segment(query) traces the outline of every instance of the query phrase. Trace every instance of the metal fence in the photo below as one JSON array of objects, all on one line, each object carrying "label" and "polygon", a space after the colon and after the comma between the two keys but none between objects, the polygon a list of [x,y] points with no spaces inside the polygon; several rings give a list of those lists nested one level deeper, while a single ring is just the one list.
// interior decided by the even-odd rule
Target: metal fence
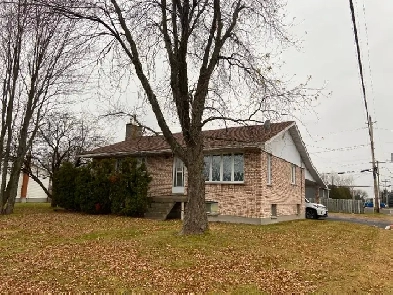
[{"label": "metal fence", "polygon": [[[333,199],[321,198],[320,197],[319,202],[327,207],[329,212],[348,213],[363,214],[364,212],[364,203],[362,200],[340,199]],[[316,202],[315,198],[308,199],[312,202]]]}]

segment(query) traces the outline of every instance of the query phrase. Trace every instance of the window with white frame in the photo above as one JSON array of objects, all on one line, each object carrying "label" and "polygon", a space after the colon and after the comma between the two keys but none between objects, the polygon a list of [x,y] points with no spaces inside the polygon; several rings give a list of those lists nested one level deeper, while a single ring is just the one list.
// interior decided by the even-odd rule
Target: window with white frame
[{"label": "window with white frame", "polygon": [[216,182],[244,182],[244,154],[220,154],[218,155],[208,155],[204,157],[204,175],[205,181]]},{"label": "window with white frame", "polygon": [[144,157],[139,157],[137,158],[136,159],[137,163],[137,167],[139,167],[143,164],[146,165],[146,158]]},{"label": "window with white frame", "polygon": [[291,183],[294,184],[296,183],[296,166],[295,164],[291,164]]},{"label": "window with white frame", "polygon": [[115,163],[115,170],[116,172],[120,172],[121,171],[122,163],[124,160],[124,158],[116,158]]},{"label": "window with white frame", "polygon": [[[121,172],[123,163],[125,160],[125,158],[116,158],[115,165],[115,171],[117,172]],[[138,168],[141,167],[142,163],[146,166],[146,158],[144,157],[139,157],[134,159],[136,159],[136,165]]]},{"label": "window with white frame", "polygon": [[270,154],[268,154],[267,157],[267,184],[270,185],[272,180],[272,158]]}]

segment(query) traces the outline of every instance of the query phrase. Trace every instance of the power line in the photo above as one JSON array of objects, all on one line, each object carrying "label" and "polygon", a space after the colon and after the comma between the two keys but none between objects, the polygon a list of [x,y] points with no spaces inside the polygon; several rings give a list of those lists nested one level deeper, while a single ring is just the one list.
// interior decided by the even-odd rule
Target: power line
[{"label": "power line", "polygon": [[372,76],[371,63],[370,55],[369,42],[368,32],[367,21],[365,5],[365,1],[363,0],[363,5],[364,23],[365,29],[367,54],[369,70],[370,82],[371,91],[372,95],[373,104],[373,108],[374,118],[376,115],[375,99],[373,82]]},{"label": "power line", "polygon": [[[367,57],[368,61],[369,78],[370,82],[371,94],[372,99],[373,113],[375,119],[376,117],[376,105],[375,100],[374,85],[372,75],[371,63],[370,54],[370,50],[368,33],[367,18],[366,14],[365,1],[363,0],[362,4],[363,8],[364,24],[366,40]],[[380,133],[377,133],[378,139],[378,148],[383,150],[383,146],[381,141],[381,137]]]},{"label": "power line", "polygon": [[[331,149],[325,148],[323,148],[327,150],[323,151],[319,151],[310,153],[308,154],[315,154],[324,153],[340,151],[350,151],[361,148],[367,147],[370,145],[368,144],[364,145],[363,145],[348,147],[344,147],[335,149]],[[321,146],[320,148],[322,148]]]},{"label": "power line", "polygon": [[331,135],[336,135],[344,133],[351,133],[362,130],[368,129],[368,127],[360,127],[362,128],[358,128],[349,130],[344,130],[336,132],[330,132],[323,135],[322,135],[317,136],[321,138],[322,139],[314,140],[314,142],[318,142],[323,141],[326,139],[323,137],[333,136]]}]

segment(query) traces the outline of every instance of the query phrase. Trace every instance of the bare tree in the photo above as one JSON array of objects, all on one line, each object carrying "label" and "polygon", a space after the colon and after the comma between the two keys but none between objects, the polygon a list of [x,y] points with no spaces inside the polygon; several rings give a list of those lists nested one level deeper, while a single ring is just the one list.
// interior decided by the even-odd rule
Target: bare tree
[{"label": "bare tree", "polygon": [[44,176],[49,177],[51,183],[56,172],[65,161],[77,164],[80,160],[79,156],[81,153],[106,144],[110,141],[110,137],[102,131],[103,129],[97,120],[90,118],[84,114],[82,118],[68,112],[55,111],[57,112],[49,112],[45,117],[39,128],[28,159],[22,169],[24,172],[28,173],[31,178],[41,186],[49,198],[52,197],[51,192],[42,182],[40,176]]},{"label": "bare tree", "polygon": [[[79,69],[87,51],[85,45],[80,39],[80,35],[75,32],[76,20],[71,20],[54,13],[52,9],[45,7],[33,6],[30,0],[21,0],[12,2],[1,2],[0,7],[0,16],[2,24],[0,36],[0,42],[3,49],[1,54],[2,64],[1,78],[3,82],[2,105],[2,121],[0,141],[2,148],[1,154],[2,174],[0,197],[0,212],[4,214],[12,213],[16,197],[21,168],[27,152],[35,137],[42,117],[48,110],[54,108],[61,102],[60,97],[72,93],[81,76]],[[7,173],[10,177],[6,180]]]},{"label": "bare tree", "polygon": [[343,174],[339,174],[336,172],[331,172],[329,173],[323,173],[321,176],[324,182],[329,184],[330,185],[341,186],[345,186],[350,187],[354,185],[354,180],[352,175],[346,174],[348,175]]},{"label": "bare tree", "polygon": [[18,106],[19,90],[18,82],[20,74],[20,70],[22,41],[25,31],[27,23],[26,10],[20,5],[14,5],[10,7],[2,3],[0,7],[1,37],[1,46],[0,55],[1,59],[0,66],[2,82],[1,110],[0,157],[1,172],[0,207],[0,214],[3,210],[3,196],[5,191],[9,166],[12,141],[12,131],[15,123],[14,110]]},{"label": "bare tree", "polygon": [[[107,52],[112,49],[113,55],[119,65],[133,70],[149,103],[164,137],[175,155],[183,161],[188,171],[187,203],[182,232],[184,234],[195,234],[204,232],[209,228],[205,208],[205,185],[203,175],[203,141],[202,128],[213,121],[230,122],[239,124],[260,123],[267,117],[279,118],[281,113],[288,113],[303,103],[307,106],[309,102],[305,85],[300,85],[292,88],[282,79],[277,78],[270,52],[262,52],[265,44],[290,44],[283,21],[283,4],[278,0],[251,1],[241,0],[222,1],[218,0],[171,1],[163,0],[103,0],[99,1],[87,0],[51,1],[36,0],[37,3],[48,5],[63,15],[73,18],[82,19],[102,30],[101,35],[107,43],[103,52]],[[174,114],[181,127],[185,145],[177,141],[167,123]]]}]

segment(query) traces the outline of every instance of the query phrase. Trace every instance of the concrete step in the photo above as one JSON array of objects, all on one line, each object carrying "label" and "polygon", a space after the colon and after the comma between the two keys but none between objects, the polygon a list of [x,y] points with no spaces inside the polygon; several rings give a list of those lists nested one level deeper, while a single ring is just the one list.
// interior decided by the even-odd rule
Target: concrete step
[{"label": "concrete step", "polygon": [[176,202],[152,202],[149,207],[147,212],[145,214],[145,218],[163,220],[165,220],[172,209],[175,206]]},{"label": "concrete step", "polygon": [[171,208],[173,207],[173,203],[151,203],[150,206],[150,208],[157,209],[155,208],[159,209],[163,208],[166,209]]}]

